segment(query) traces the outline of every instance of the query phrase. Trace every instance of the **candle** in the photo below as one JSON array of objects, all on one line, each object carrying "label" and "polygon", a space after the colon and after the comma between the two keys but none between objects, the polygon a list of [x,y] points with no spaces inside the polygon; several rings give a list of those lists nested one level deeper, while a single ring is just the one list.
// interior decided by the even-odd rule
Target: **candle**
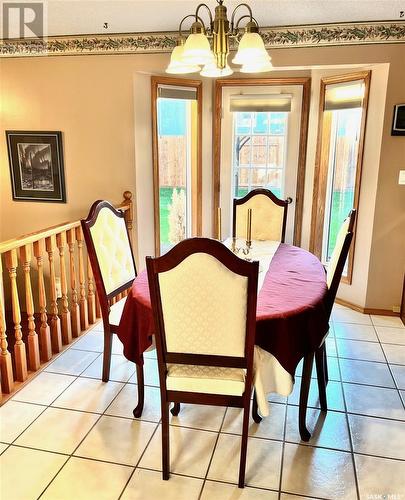
[{"label": "candle", "polygon": [[220,242],[222,240],[221,229],[222,224],[221,221],[221,209],[222,208],[218,207],[217,228],[217,237]]},{"label": "candle", "polygon": [[248,243],[251,243],[251,237],[252,219],[252,209],[248,209],[247,216],[247,235],[246,239]]}]

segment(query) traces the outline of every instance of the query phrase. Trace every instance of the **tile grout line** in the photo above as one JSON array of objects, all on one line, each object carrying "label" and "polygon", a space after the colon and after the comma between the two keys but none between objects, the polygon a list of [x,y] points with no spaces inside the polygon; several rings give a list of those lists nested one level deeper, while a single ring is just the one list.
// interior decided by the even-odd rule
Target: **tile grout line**
[{"label": "tile grout line", "polygon": [[124,486],[117,500],[121,500],[122,496],[127,488],[137,469],[143,457],[158,429],[160,424],[160,420],[159,423],[157,423],[155,428],[150,437],[145,447],[138,460],[133,469],[133,470]]},{"label": "tile grout line", "polygon": [[[12,442],[9,446],[18,446],[20,445],[14,444],[16,440],[32,426],[37,419],[41,416],[50,408],[54,408],[72,411],[76,411],[80,413],[94,413],[92,412],[83,412],[70,408],[60,408],[52,406],[55,401],[70,387],[79,379],[81,374],[88,368],[92,362],[80,372],[78,376],[71,375],[74,379],[55,398],[48,405],[44,405],[44,410],[22,431]],[[48,487],[53,481],[69,460],[72,455],[72,453],[61,467],[53,477],[46,487],[39,496],[38,498],[40,498]],[[81,441],[78,446],[80,445],[82,441],[86,438],[88,434],[93,428],[100,419],[103,414],[100,414],[99,418],[95,421],[94,425],[90,428],[88,432]],[[64,455],[64,454],[52,451],[33,448],[32,449],[49,453],[55,453],[59,454]],[[66,350],[61,353],[61,355],[68,351],[72,347],[68,347]],[[39,373],[49,373],[43,370]],[[22,401],[15,400],[14,401],[20,402]],[[78,448],[76,447],[73,453]],[[84,337],[88,332],[82,336]],[[122,390],[125,385],[120,389]],[[64,373],[59,375],[65,375]],[[37,404],[39,406],[43,405]]]},{"label": "tile grout line", "polygon": [[[64,354],[71,349],[72,349],[75,344],[89,333],[90,333],[92,329],[89,329],[81,333],[78,337],[73,337],[71,344],[66,344],[64,349],[57,353],[52,353],[55,357],[48,361],[43,363],[45,365],[36,372],[32,372],[33,374],[32,378],[26,381],[16,390],[14,394],[7,399],[3,404],[0,404],[0,408],[10,401],[20,392],[39,376],[40,374],[45,373],[49,373],[45,370]],[[79,349],[74,349],[75,350],[81,350]],[[88,352],[93,352],[92,350]]]},{"label": "tile grout line", "polygon": [[205,475],[198,498],[198,500],[201,500],[202,495],[204,490],[208,475],[212,462],[217,446],[217,444],[219,440],[221,432],[228,410],[229,407],[226,407],[222,419],[221,423],[217,432],[217,436],[214,445],[213,449],[207,468]]},{"label": "tile grout line", "polygon": [[[229,481],[209,478],[207,481],[226,485],[237,486],[236,482]],[[176,473],[171,473],[171,475],[187,478],[194,479],[202,481],[203,478],[195,476],[183,474],[178,472]],[[261,486],[257,486],[249,485],[251,486],[246,486],[247,488],[265,491],[269,491],[277,493],[277,490],[270,488],[266,488]],[[161,473],[161,471],[143,466],[136,467],[139,470],[144,470],[153,472],[157,472]],[[329,500],[327,499],[316,499],[319,500]]]},{"label": "tile grout line", "polygon": [[[353,339],[361,342],[378,343],[382,349],[384,354],[385,362],[372,361],[370,362],[377,362],[383,364],[387,364],[391,375],[393,379],[395,384],[395,388],[382,386],[377,386],[369,384],[363,384],[354,382],[334,381],[340,384],[343,395],[344,403],[346,408],[344,412],[346,416],[346,420],[349,431],[349,438],[352,450],[351,452],[350,452],[353,458],[353,463],[357,489],[358,489],[357,480],[356,469],[354,459],[354,455],[360,455],[376,457],[389,460],[397,460],[401,461],[403,460],[394,458],[368,454],[364,453],[354,453],[353,448],[350,426],[348,420],[348,414],[360,415],[365,417],[374,418],[380,418],[384,420],[399,420],[397,419],[392,419],[384,417],[352,413],[347,412],[347,408],[344,391],[343,383],[351,384],[356,385],[363,385],[373,387],[379,387],[383,388],[396,390],[399,394],[400,398],[401,396],[400,391],[397,385],[395,378],[392,373],[390,365],[386,357],[381,341],[375,342]],[[39,403],[30,403],[25,401],[21,401],[15,400],[14,401],[27,404],[36,404],[39,406],[45,406],[44,410],[34,420],[34,421],[29,424],[22,433],[19,434],[11,444],[6,443],[7,447],[3,452],[3,453],[11,446],[19,447],[24,448],[24,446],[14,444],[14,443],[46,410],[50,407],[57,408],[59,407],[50,406],[79,378],[86,378],[93,379],[93,377],[88,377],[83,375],[83,372],[87,370],[101,355],[101,353],[97,353],[100,354],[94,359],[96,360],[91,361],[90,365],[83,370],[80,375],[76,376],[66,388],[48,405],[43,405]],[[103,416],[107,416],[115,418],[125,418],[130,419],[127,417],[122,417],[115,415],[107,415],[105,413],[127,384],[136,385],[128,381],[132,376],[125,382],[121,381],[116,381],[123,384],[120,390],[114,397],[105,410],[100,414],[93,412],[99,415],[99,417],[91,428],[81,441],[56,474],[55,476],[40,495],[41,497],[46,490],[73,455],[73,454],[86,438]],[[234,434],[232,433],[221,432],[227,411],[226,409],[223,417],[221,426],[219,431],[211,431],[216,432],[217,438],[211,458],[203,484],[200,494],[200,498],[203,492],[204,487],[216,447],[218,441],[221,433],[226,434]],[[273,402],[276,404],[285,404],[285,420],[283,443],[283,452],[284,450],[284,443],[288,443],[290,441],[285,441],[287,412],[288,412],[288,406],[298,406],[296,405],[283,403]],[[340,357],[337,352],[336,356],[331,356],[337,359],[340,374],[341,374],[340,359],[353,359],[357,361],[363,361],[367,362],[368,360],[359,359],[353,358],[348,358]],[[138,462],[139,463],[141,459],[149,445],[151,440],[156,432],[157,428],[158,428],[160,423],[150,422],[157,425],[143,452],[141,457]],[[63,408],[61,409],[75,411],[86,413],[94,413],[92,412],[84,412],[81,410],[77,410],[70,408]],[[83,349],[73,348],[75,347],[70,345],[62,354],[70,349],[77,350],[85,350]],[[79,458],[92,460],[101,462],[105,462],[102,460],[93,459],[86,457],[79,457]],[[136,465],[130,477],[131,478],[135,472],[136,468],[143,469],[137,465]],[[121,497],[125,490],[130,480],[129,478],[120,496]],[[313,446],[313,448],[321,448],[332,449],[334,448],[329,448],[317,446]],[[281,494],[281,476],[280,479],[279,498]],[[393,365],[398,366],[404,366],[402,365],[393,363]],[[202,429],[194,428],[197,430],[202,430],[207,431],[207,429]],[[373,326],[375,331],[375,325],[373,324],[368,326]],[[211,480],[218,483],[222,481]],[[59,375],[63,375],[65,374],[56,372]],[[392,345],[403,345],[401,344],[389,344]],[[56,373],[54,372],[48,372],[48,371],[44,373]],[[336,337],[332,337],[335,339],[335,345],[336,343]],[[176,425],[179,427],[183,427],[182,425]],[[193,477],[191,476],[183,475],[186,477]],[[227,484],[236,484],[234,483],[228,483],[224,482]],[[331,410],[334,411],[341,412],[338,410]],[[123,466],[126,464],[117,464]],[[176,426],[174,423],[170,425]],[[344,340],[351,340],[349,339],[341,339]],[[268,439],[266,438],[258,438],[261,439]],[[339,451],[346,451],[344,450],[336,450]],[[108,463],[116,463],[114,462],[107,462]],[[274,442],[278,440],[273,439]],[[57,452],[50,452],[53,453],[59,453]],[[258,488],[261,489],[267,489],[265,488]],[[281,468],[281,474],[282,472],[282,466]],[[88,351],[91,352],[96,352],[94,351]],[[249,436],[252,437],[257,437],[255,436]]]},{"label": "tile grout line", "polygon": [[[26,432],[28,428],[32,426],[32,425],[40,416],[44,414],[47,409],[51,408],[51,406],[70,386],[79,378],[79,374],[71,382],[55,399],[50,402],[38,416],[38,417],[33,420],[19,435],[15,439],[12,444],[14,444],[17,439],[25,432]],[[52,478],[50,482],[50,483],[48,483],[46,487],[41,493],[38,498],[39,499],[50,484],[63,468],[69,459],[69,457],[62,465],[60,468]],[[48,452],[50,451],[41,450],[39,451],[43,451]],[[64,353],[65,352],[71,348],[68,348]],[[56,453],[54,452],[50,452],[51,453]],[[17,446],[19,445],[14,445]],[[62,453],[57,453],[60,454]]]},{"label": "tile grout line", "polygon": [[[341,380],[340,384],[342,393],[345,411],[345,417],[346,423],[349,439],[351,456],[356,489],[357,499],[360,500],[359,486],[356,468],[356,464],[354,454],[354,450],[352,436],[349,419],[348,415],[348,411],[346,399],[342,377],[342,373],[340,363],[340,359],[338,355],[338,367]],[[369,315],[370,321],[371,319]],[[336,347],[337,349],[337,342]]]},{"label": "tile grout line", "polygon": [[280,466],[279,488],[278,489],[278,500],[282,499],[281,498],[282,480],[284,462],[285,447],[286,441],[285,442],[287,426],[288,404],[288,396],[287,398],[287,402],[285,406],[284,425],[283,433],[282,446],[282,450]]},{"label": "tile grout line", "polygon": [[383,352],[384,357],[386,361],[388,368],[389,371],[392,378],[397,392],[401,402],[404,409],[405,411],[405,403],[401,395],[401,393],[396,381],[396,380],[393,374],[384,349],[380,341],[380,346]]},{"label": "tile grout line", "polygon": [[[48,406],[37,403],[31,403],[21,402],[24,404],[30,404],[44,407],[44,411],[48,408],[53,408],[80,413],[91,414],[102,416],[106,416],[114,418],[119,418],[129,420],[134,420],[134,418],[120,415],[112,415],[106,413],[108,409],[116,398],[123,390],[126,384],[124,382],[123,386],[105,410],[101,413],[97,412],[93,412],[62,407],[48,405]],[[371,418],[385,420],[402,422],[402,420],[389,418],[373,415],[369,415],[338,410],[333,409],[332,411],[336,413],[345,413],[348,415],[355,415],[367,418]],[[210,429],[180,425],[171,423],[170,425],[174,427],[180,427],[194,430],[214,433],[218,433],[220,431],[215,431]],[[252,435],[250,435],[251,438],[263,440],[270,440],[279,442],[283,442],[281,440],[273,438],[268,438]],[[19,446],[24,447],[20,445],[15,445],[15,440],[33,424],[34,422],[43,412],[30,424],[19,435],[12,443],[4,443],[8,445]],[[321,446],[316,446],[323,449],[328,449],[338,451],[348,451],[343,449]],[[295,407],[299,405],[274,402],[270,403],[287,406],[286,411],[288,411],[288,406]],[[227,431],[222,431],[223,434],[230,435],[240,436],[240,434]],[[159,422],[143,419],[142,421],[157,425]],[[320,407],[313,407],[308,407],[319,411]],[[297,444],[297,442],[291,441],[285,441],[292,444]],[[385,458],[396,459],[392,457],[380,457]],[[68,385],[61,394],[68,389]],[[50,451],[48,450],[40,450],[43,451]],[[74,382],[73,380],[70,385]]]},{"label": "tile grout line", "polygon": [[[102,413],[94,413],[98,415],[98,417],[88,431],[69,455],[67,459],[62,466],[47,485],[40,495],[39,495],[37,500],[39,500],[45,492],[54,481],[66,465],[69,462],[76,451],[98,423],[104,415],[106,410],[109,406],[109,403]],[[123,384],[118,394],[122,391],[126,384]],[[79,411],[77,412],[84,413],[79,410],[69,409],[73,411]],[[87,367],[80,373],[82,374],[88,367]],[[63,394],[63,391],[58,397]],[[81,376],[79,375],[76,380]],[[72,385],[74,381],[73,380]]]}]

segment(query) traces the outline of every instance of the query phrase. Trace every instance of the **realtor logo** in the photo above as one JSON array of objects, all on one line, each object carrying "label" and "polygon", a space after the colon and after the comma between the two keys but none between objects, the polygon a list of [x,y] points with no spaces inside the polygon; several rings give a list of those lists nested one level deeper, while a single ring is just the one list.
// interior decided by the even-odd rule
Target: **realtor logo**
[{"label": "realtor logo", "polygon": [[2,27],[3,39],[28,38],[43,38],[45,35],[44,31],[45,23],[45,7],[43,2],[2,2],[2,19],[3,17]]}]

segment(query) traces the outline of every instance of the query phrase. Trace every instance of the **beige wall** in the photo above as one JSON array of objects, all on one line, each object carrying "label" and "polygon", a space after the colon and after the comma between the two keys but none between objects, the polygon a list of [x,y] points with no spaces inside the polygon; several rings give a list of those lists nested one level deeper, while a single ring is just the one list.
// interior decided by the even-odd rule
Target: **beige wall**
[{"label": "beige wall", "polygon": [[[7,59],[0,59],[0,104],[1,108],[0,143],[0,241],[50,225],[82,216],[95,199],[102,198],[119,201],[124,190],[129,189],[136,193],[139,263],[143,266],[144,256],[153,253],[153,201],[150,104],[150,74],[163,73],[169,54],[148,55],[86,56]],[[271,51],[275,66],[290,68],[288,72],[275,72],[275,76],[307,74],[312,66],[312,107],[305,198],[303,243],[307,244],[312,199],[314,143],[320,71],[325,72],[325,65],[345,65],[341,72],[348,72],[347,65],[375,65],[387,62],[388,66],[377,66],[373,71],[370,105],[374,111],[369,116],[360,204],[359,231],[356,243],[354,278],[353,285],[341,287],[340,296],[362,306],[389,309],[400,303],[400,293],[405,260],[405,188],[397,184],[399,168],[405,168],[405,137],[390,137],[393,103],[405,102],[405,45],[382,45],[381,46],[280,49]],[[65,165],[68,204],[12,202],[4,129],[34,130],[62,130],[64,135]],[[212,81],[203,80],[203,234],[211,235],[212,185],[211,136]],[[306,67],[304,71],[290,70],[297,66]],[[380,156],[379,149],[381,130],[383,141]],[[384,105],[386,87],[388,100]]]}]

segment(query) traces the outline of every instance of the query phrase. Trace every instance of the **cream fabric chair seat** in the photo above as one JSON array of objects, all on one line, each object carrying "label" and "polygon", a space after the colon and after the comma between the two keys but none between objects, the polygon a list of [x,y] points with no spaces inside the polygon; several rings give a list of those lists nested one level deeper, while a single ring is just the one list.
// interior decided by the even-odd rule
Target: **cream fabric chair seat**
[{"label": "cream fabric chair seat", "polygon": [[243,369],[195,365],[173,364],[167,364],[168,369],[166,381],[167,390],[215,394],[241,396],[245,389],[245,370]]},{"label": "cream fabric chair seat", "polygon": [[124,306],[125,306],[126,298],[125,296],[124,298],[120,300],[116,303],[111,306],[110,310],[109,319],[109,323],[114,326],[118,326],[120,322]]}]

